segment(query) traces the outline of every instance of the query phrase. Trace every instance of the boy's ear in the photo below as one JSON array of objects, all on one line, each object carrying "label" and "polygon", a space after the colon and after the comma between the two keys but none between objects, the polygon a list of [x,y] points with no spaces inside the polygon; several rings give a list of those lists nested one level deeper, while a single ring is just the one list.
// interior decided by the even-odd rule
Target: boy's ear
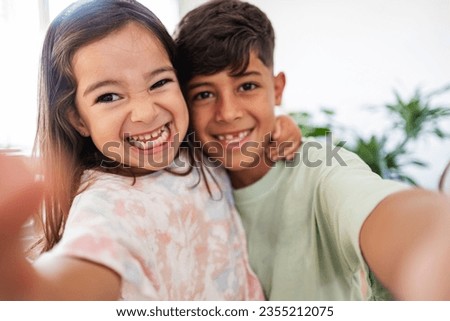
[{"label": "boy's ear", "polygon": [[286,77],[284,73],[285,72],[281,72],[274,76],[274,80],[275,100],[275,104],[277,105],[281,105],[283,92],[285,87],[286,81]]},{"label": "boy's ear", "polygon": [[67,116],[69,121],[76,131],[78,131],[81,136],[85,137],[89,137],[90,133],[89,129],[86,125],[82,118],[80,116],[78,112],[75,108],[70,108],[67,112]]}]

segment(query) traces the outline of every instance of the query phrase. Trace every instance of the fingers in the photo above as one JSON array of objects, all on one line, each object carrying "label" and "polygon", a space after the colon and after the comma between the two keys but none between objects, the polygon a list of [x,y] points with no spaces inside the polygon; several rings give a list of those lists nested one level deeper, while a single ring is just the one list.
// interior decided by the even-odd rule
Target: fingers
[{"label": "fingers", "polygon": [[290,161],[293,160],[296,154],[296,153],[300,147],[302,142],[301,141],[301,137],[300,135],[300,140],[294,140],[291,145],[287,147],[285,151],[286,159]]},{"label": "fingers", "polygon": [[29,261],[24,257],[24,248],[22,228],[27,218],[33,214],[40,204],[43,194],[44,187],[42,182],[37,182],[34,173],[31,169],[31,164],[27,164],[26,157],[7,155],[0,151],[0,258],[0,285],[0,299],[5,300],[18,299],[22,299],[25,292],[32,287],[29,285],[30,269]]},{"label": "fingers", "polygon": [[271,135],[272,140],[278,140],[282,131],[282,127],[283,117],[279,117],[276,119],[275,126],[275,127]]},{"label": "fingers", "polygon": [[14,156],[8,156],[4,154],[0,154],[0,236],[3,238],[9,236],[17,235],[21,227],[27,218],[32,215],[39,205],[42,199],[44,186],[42,182],[37,182],[34,174],[26,164],[24,157]]},{"label": "fingers", "polygon": [[286,141],[282,143],[277,145],[276,143],[271,147],[269,157],[272,161],[282,160],[291,161],[294,159],[301,144],[301,142]]},{"label": "fingers", "polygon": [[302,134],[300,129],[292,118],[287,115],[280,115],[276,120],[273,133],[272,134],[272,142],[266,150],[266,155],[271,161],[275,162],[281,159],[289,161],[293,160],[298,149],[301,145],[302,138]]}]

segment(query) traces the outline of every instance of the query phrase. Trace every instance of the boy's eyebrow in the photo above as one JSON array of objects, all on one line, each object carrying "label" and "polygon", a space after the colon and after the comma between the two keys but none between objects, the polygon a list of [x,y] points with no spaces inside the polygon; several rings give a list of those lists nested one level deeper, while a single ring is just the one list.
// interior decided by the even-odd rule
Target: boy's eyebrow
[{"label": "boy's eyebrow", "polygon": [[257,76],[261,76],[262,74],[260,72],[256,71],[246,71],[246,72],[236,75],[232,75],[231,77],[235,78],[239,78],[249,76],[255,75]]},{"label": "boy's eyebrow", "polygon": [[[229,77],[236,78],[240,78],[248,76],[262,76],[262,74],[260,72],[256,71],[246,71],[246,72],[236,75],[232,75]],[[202,81],[204,82],[196,82],[188,85],[188,90],[190,90],[194,89],[198,87],[205,86],[210,84],[210,82],[206,81]]]},{"label": "boy's eyebrow", "polygon": [[195,82],[197,83],[189,84],[188,86],[188,90],[190,90],[203,86],[209,85],[211,83],[207,82]]},{"label": "boy's eyebrow", "polygon": [[[115,85],[119,85],[121,81],[113,80],[105,80],[103,81],[95,82],[87,87],[83,94],[83,97],[87,96],[90,93],[95,90],[104,86]],[[146,79],[150,79],[160,74],[168,71],[172,72],[176,72],[174,68],[170,66],[165,66],[167,67],[162,67],[154,70],[150,72],[144,74],[144,78]]]}]

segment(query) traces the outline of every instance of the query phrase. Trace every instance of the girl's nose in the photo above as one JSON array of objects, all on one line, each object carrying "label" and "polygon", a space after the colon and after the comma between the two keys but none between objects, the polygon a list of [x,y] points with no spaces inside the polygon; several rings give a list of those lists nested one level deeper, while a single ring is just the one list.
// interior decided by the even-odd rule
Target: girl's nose
[{"label": "girl's nose", "polygon": [[131,122],[139,122],[150,123],[154,121],[158,115],[159,109],[151,99],[141,99],[134,102],[131,113]]}]

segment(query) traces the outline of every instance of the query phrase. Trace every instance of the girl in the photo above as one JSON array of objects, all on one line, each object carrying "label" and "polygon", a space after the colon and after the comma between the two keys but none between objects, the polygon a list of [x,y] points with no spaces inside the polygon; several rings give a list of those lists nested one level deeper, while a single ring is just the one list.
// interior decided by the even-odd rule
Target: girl
[{"label": "girl", "polygon": [[97,0],[73,4],[51,23],[44,42],[40,78],[40,106],[37,143],[39,155],[44,164],[46,188],[43,208],[39,208],[44,235],[38,245],[44,253],[31,265],[21,254],[19,230],[26,218],[25,214],[38,207],[43,184],[35,183],[24,167],[9,157],[1,156],[1,165],[9,169],[2,182],[14,181],[15,186],[0,186],[3,196],[0,202],[0,251],[1,299],[46,300],[110,300],[114,299],[195,300],[242,300],[263,298],[259,283],[249,266],[243,232],[239,218],[233,206],[225,174],[213,168],[200,177],[199,170],[193,170],[193,158],[186,148],[179,149],[188,127],[187,110],[172,63],[174,55],[173,41],[155,15],[139,3],[129,0]]}]

